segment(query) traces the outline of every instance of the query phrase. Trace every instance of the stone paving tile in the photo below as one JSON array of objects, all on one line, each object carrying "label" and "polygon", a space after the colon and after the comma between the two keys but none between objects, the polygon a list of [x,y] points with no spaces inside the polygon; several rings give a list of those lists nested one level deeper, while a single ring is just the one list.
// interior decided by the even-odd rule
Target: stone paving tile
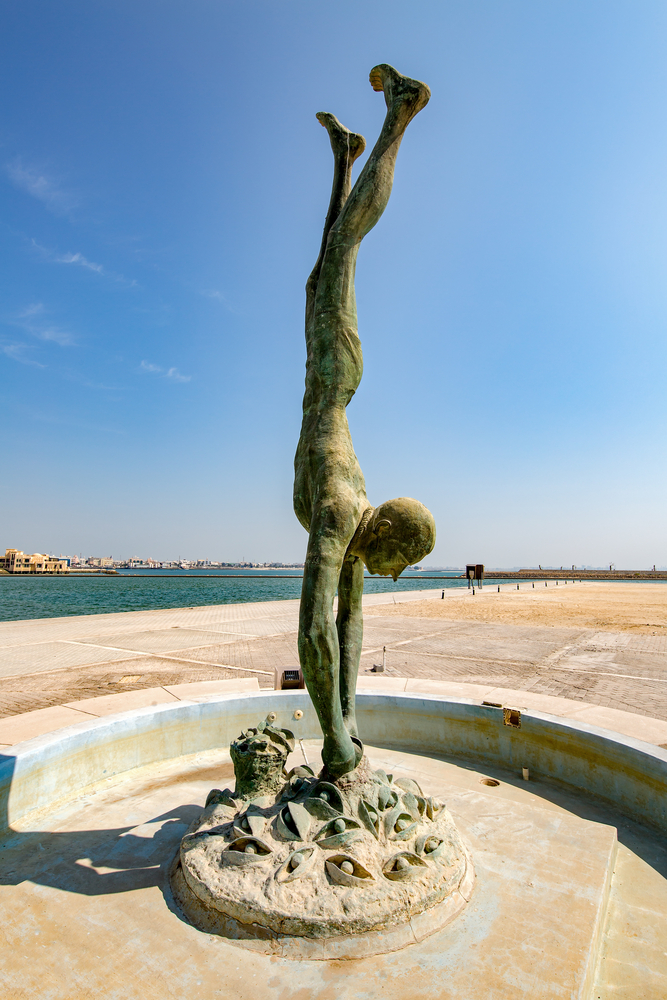
[{"label": "stone paving tile", "polygon": [[125,633],[176,626],[205,629],[215,623],[225,623],[233,620],[241,622],[270,617],[279,619],[291,616],[298,622],[298,600],[273,602],[268,612],[266,603],[220,605],[196,608],[161,609],[149,611],[118,613],[0,623],[0,647],[11,645],[62,639],[79,638],[112,632]]},{"label": "stone paving tile", "polygon": [[185,656],[199,662],[213,662],[268,671],[273,676],[274,668],[299,664],[296,633],[291,635],[242,640],[236,643],[218,646],[202,647],[179,651],[179,655]]},{"label": "stone paving tile", "polygon": [[[457,627],[455,631],[457,635],[469,635],[477,640],[487,639],[493,641],[502,638],[514,641],[541,639],[558,643],[564,644],[570,641],[579,640],[582,635],[588,636],[592,634],[590,630],[579,627],[556,627],[537,625],[506,624],[500,623],[457,620],[448,622]],[[404,623],[416,621],[423,623],[431,622],[431,631],[435,631],[440,627],[448,624],[447,619],[429,618],[417,619],[405,616]],[[395,614],[391,618],[401,620],[399,615]],[[375,619],[378,616],[374,613],[371,618]]]},{"label": "stone paving tile", "polygon": [[111,654],[109,650],[98,647],[67,642],[47,642],[34,646],[17,646],[2,650],[0,657],[0,677],[23,674],[28,672],[45,671],[74,666],[120,659],[133,656],[131,652],[119,652]]},{"label": "stone paving tile", "polygon": [[21,676],[0,678],[0,718],[63,704],[72,701],[97,697],[124,691],[140,690],[150,687],[223,680],[253,679],[258,681],[261,687],[273,688],[273,676],[269,674],[256,674],[240,669],[229,670],[203,662],[196,664],[148,656],[125,660],[115,663],[91,664],[81,667]]},{"label": "stone paving tile", "polygon": [[364,625],[363,648],[372,648],[393,647],[406,642],[412,644],[418,642],[423,644],[428,636],[432,636],[435,632],[439,637],[442,633],[434,629],[424,635],[417,634],[408,627],[401,628],[396,626],[392,629],[369,626]]},{"label": "stone paving tile", "polygon": [[91,636],[84,639],[87,644],[111,648],[160,653],[174,652],[191,647],[218,644],[224,641],[238,641],[238,635],[233,633],[224,633],[217,631],[204,631],[175,627],[173,628],[139,632]]},{"label": "stone paving tile", "polygon": [[513,640],[501,635],[493,640],[485,639],[476,641],[469,635],[458,635],[456,636],[436,636],[424,638],[417,637],[410,642],[410,650],[420,654],[469,658],[473,656],[476,660],[501,661],[534,663],[544,658],[558,649],[558,645],[552,642],[520,639]]},{"label": "stone paving tile", "polygon": [[653,678],[658,679],[667,677],[666,658],[655,654],[636,654],[628,653],[625,649],[617,652],[579,653],[568,653],[554,661],[553,665],[563,669],[567,668],[598,673],[604,672],[641,678]]},{"label": "stone paving tile", "polygon": [[298,615],[286,617],[268,617],[264,619],[254,618],[248,621],[233,619],[220,624],[220,629],[233,634],[262,636],[293,632],[298,631]]},{"label": "stone paving tile", "polygon": [[633,650],[660,653],[667,653],[667,636],[636,635],[630,637],[629,649]]},{"label": "stone paving tile", "polygon": [[[140,708],[175,702],[179,700],[177,696],[161,687],[156,687],[130,691],[121,692],[92,699],[86,699],[69,702],[64,707],[86,712],[97,717],[119,713]],[[3,732],[0,728],[0,736]]]},{"label": "stone paving tile", "polygon": [[366,615],[364,619],[364,634],[366,635],[376,628],[385,629],[389,635],[396,631],[406,632],[410,635],[430,634],[436,632],[444,634],[457,634],[468,627],[469,623],[444,619],[408,617],[402,618],[396,615],[384,616],[374,613],[370,615]]},{"label": "stone paving tile", "polygon": [[[629,633],[621,633],[597,632],[589,637],[585,644],[584,648],[593,650],[602,649],[616,649],[629,645],[633,638]],[[634,638],[642,639],[642,635]]]}]

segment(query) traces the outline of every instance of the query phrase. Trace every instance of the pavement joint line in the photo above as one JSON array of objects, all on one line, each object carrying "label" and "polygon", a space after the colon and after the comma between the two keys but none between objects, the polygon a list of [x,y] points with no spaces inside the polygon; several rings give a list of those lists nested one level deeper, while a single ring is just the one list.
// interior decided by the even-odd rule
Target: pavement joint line
[{"label": "pavement joint line", "polygon": [[[486,657],[482,655],[468,656],[450,653],[437,653],[418,650],[415,655],[434,657],[438,657],[448,660],[459,660],[467,662],[484,663],[492,663],[500,666],[517,667],[535,667],[529,660],[521,660],[501,659],[497,656],[493,657]],[[383,646],[376,649],[362,651],[361,656],[382,652]],[[388,653],[392,651],[392,647],[388,646],[386,648]]]},{"label": "pavement joint line", "polygon": [[[62,639],[56,641],[68,644],[124,652],[146,652],[146,655],[154,655],[159,656],[166,655],[170,655],[170,650],[164,653],[157,651],[143,651],[135,650],[130,647],[118,647],[79,640]],[[239,639],[231,639],[220,642],[204,643],[190,646],[189,649],[205,649],[214,646],[218,646],[237,643]],[[254,635],[249,638],[262,638],[264,637]],[[172,654],[177,651],[173,650]]]},{"label": "pavement joint line", "polygon": [[208,666],[247,672],[274,677],[274,671],[267,671],[256,668],[245,667],[205,660],[198,660],[182,657],[177,657],[169,654],[157,653],[142,653],[142,655],[178,662],[190,663],[202,667]]},{"label": "pavement joint line", "polygon": [[[441,630],[440,631],[414,637],[393,643],[391,646],[385,644],[388,651],[409,643],[436,637],[446,634]],[[384,647],[379,647],[373,649],[364,651],[361,655],[367,655],[370,653],[381,652]]]},{"label": "pavement joint line", "polygon": [[128,653],[144,655],[157,655],[144,651],[140,651],[125,647],[117,647],[109,645],[87,642],[80,640],[60,639],[55,642],[66,644],[107,650]]},{"label": "pavement joint line", "polygon": [[[0,650],[5,650],[27,646],[41,645],[50,644],[56,642],[62,642],[79,643],[85,645],[100,645],[97,643],[92,643],[83,639],[49,638],[51,639],[32,640],[4,645],[0,644]],[[226,628],[218,632],[211,630],[210,635],[222,634],[241,635],[250,637],[250,633],[246,633],[238,632],[233,629]],[[204,632],[208,630],[204,627],[188,626],[172,626],[171,629],[177,630],[194,631]],[[159,628],[148,628],[141,630],[144,632],[162,632],[171,630],[163,626]],[[254,637],[261,638],[259,635],[252,634]],[[101,648],[117,648],[105,646]],[[124,614],[128,612],[121,612],[117,614]],[[128,632],[129,636],[134,632]]]},{"label": "pavement joint line", "polygon": [[[204,660],[196,660],[191,658],[179,657],[167,653],[157,652],[150,652],[117,647],[105,646],[101,646],[90,643],[77,642],[76,640],[58,640],[65,643],[84,646],[88,646],[99,649],[105,649],[127,653],[135,655],[150,657],[178,662],[191,663],[200,666],[208,666],[260,674],[269,676],[273,676],[273,672],[261,670],[256,668],[244,667]],[[111,662],[126,662],[124,661],[108,661]]]},{"label": "pavement joint line", "polygon": [[[659,683],[667,683],[667,678],[650,677],[646,677],[639,675],[631,675],[612,672],[606,672],[594,670],[588,670],[584,667],[564,667],[559,666],[549,668],[552,670],[574,672],[578,674],[586,674],[594,676],[599,676]],[[540,669],[539,663],[534,669]]]}]

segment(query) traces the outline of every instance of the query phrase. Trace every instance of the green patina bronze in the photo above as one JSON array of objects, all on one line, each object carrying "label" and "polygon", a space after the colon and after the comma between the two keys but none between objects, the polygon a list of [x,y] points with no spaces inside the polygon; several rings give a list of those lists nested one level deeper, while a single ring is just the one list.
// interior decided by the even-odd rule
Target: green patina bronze
[{"label": "green patina bronze", "polygon": [[[324,737],[323,758],[327,772],[334,780],[355,769],[362,755],[355,720],[355,693],[362,639],[362,604],[364,565],[373,574],[390,575],[395,581],[406,567],[422,559],[434,548],[435,534],[434,518],[420,502],[409,498],[392,499],[375,508],[367,500],[364,478],[354,451],[345,410],[361,381],[363,366],[361,344],[358,336],[354,284],[356,257],[361,240],[375,226],[386,206],[391,192],[396,157],[406,127],[430,99],[430,88],[383,63],[370,72],[372,89],[384,92],[387,112],[380,136],[352,189],[351,166],[365,148],[365,138],[346,129],[331,113],[318,113],[317,118],[328,132],[334,157],[333,187],[320,253],[306,286],[306,382],[301,433],[295,459],[294,509],[309,536],[300,609],[299,654],[306,684],[318,715]],[[338,612],[334,619],[333,602],[338,591]]]}]

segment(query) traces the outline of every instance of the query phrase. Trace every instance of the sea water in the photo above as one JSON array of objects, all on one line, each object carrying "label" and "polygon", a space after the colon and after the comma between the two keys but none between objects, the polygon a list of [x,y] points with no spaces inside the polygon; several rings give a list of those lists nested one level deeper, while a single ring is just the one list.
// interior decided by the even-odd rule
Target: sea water
[{"label": "sea water", "polygon": [[[300,598],[302,575],[300,570],[274,570],[263,573],[257,570],[232,570],[211,575],[206,571],[148,571],[128,570],[117,575],[45,577],[0,576],[0,621],[6,621],[173,608],[187,608],[222,604],[273,601]],[[396,584],[390,578],[366,577],[364,587],[365,593],[394,592],[466,585],[466,581],[454,576],[412,573],[402,576]]]}]

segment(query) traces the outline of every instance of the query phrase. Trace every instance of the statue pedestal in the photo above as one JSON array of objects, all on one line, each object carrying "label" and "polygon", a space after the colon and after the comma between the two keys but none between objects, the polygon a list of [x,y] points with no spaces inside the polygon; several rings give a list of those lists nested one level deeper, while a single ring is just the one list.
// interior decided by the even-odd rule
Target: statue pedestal
[{"label": "statue pedestal", "polygon": [[[306,767],[293,768],[280,790],[253,796],[247,782],[241,784],[245,793],[213,790],[204,811],[182,840],[179,858],[172,870],[171,881],[175,899],[192,924],[209,933],[279,942],[284,957],[330,958],[332,950],[341,958],[395,951],[438,930],[462,910],[472,893],[474,874],[469,856],[447,808],[426,794],[412,778],[394,778],[383,771],[372,771],[365,757],[355,771],[334,782],[316,776]],[[262,751],[265,755],[269,728],[262,732]]]}]

